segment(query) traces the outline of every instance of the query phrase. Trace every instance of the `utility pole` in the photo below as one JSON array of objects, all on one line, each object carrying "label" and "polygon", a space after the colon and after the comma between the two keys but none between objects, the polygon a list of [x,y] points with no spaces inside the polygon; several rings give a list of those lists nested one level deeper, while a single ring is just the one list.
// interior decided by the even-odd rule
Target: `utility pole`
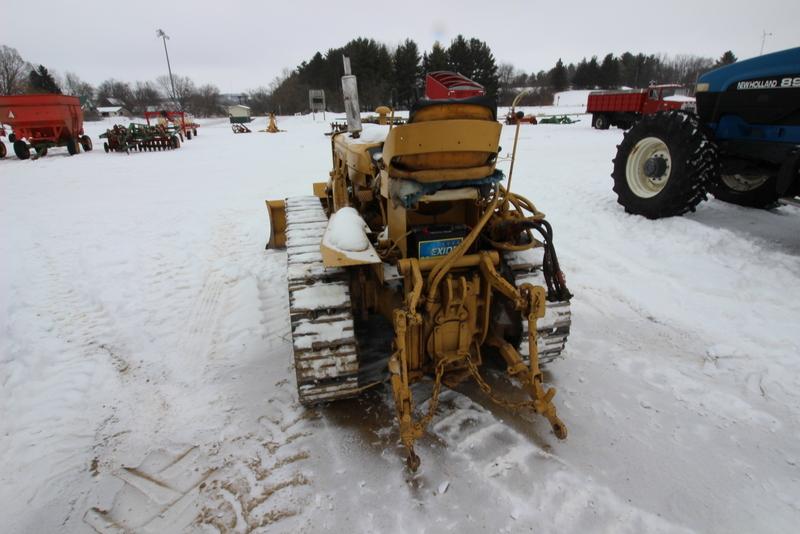
[{"label": "utility pole", "polygon": [[172,91],[172,99],[176,106],[181,107],[177,100],[177,98],[175,90],[173,77],[170,64],[166,42],[169,38],[166,34],[162,29],[158,29],[156,33],[158,37],[162,38],[164,45],[165,52],[169,75]]},{"label": "utility pole", "polygon": [[762,40],[760,54],[758,55],[763,55],[765,44],[766,39],[768,36],[772,36],[774,34],[766,32],[766,30],[762,30]]}]

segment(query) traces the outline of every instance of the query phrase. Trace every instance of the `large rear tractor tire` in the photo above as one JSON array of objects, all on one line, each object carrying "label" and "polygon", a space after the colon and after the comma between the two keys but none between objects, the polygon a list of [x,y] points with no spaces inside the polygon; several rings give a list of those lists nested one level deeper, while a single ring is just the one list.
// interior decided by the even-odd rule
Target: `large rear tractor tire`
[{"label": "large rear tractor tire", "polygon": [[736,174],[728,175],[721,175],[709,185],[709,191],[719,200],[743,206],[755,208],[771,208],[776,206],[779,196],[777,189],[777,180],[776,176],[765,175],[761,176],[752,176]]},{"label": "large rear tractor tire", "polygon": [[669,111],[643,117],[626,133],[613,161],[614,167],[612,176],[619,203],[629,213],[641,215],[651,219],[681,215],[689,211],[693,211],[699,202],[706,199],[706,192],[711,182],[717,179],[719,168],[716,145],[708,138],[695,115],[679,111]]},{"label": "large rear tractor tire", "polygon": [[17,157],[21,160],[26,160],[30,158],[30,150],[28,144],[24,141],[20,140],[16,140],[13,145],[14,151]]}]

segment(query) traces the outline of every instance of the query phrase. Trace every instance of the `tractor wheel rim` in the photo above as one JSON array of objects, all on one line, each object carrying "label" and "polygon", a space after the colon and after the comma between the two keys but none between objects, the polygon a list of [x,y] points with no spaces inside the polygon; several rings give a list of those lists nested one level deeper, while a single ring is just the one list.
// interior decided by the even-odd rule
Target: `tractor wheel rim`
[{"label": "tractor wheel rim", "polygon": [[726,186],[735,191],[742,192],[746,192],[754,190],[763,185],[770,177],[765,175],[759,176],[747,176],[739,174],[733,174],[731,175],[721,175],[721,179]]},{"label": "tractor wheel rim", "polygon": [[[661,139],[654,137],[647,137],[638,141],[630,152],[626,165],[626,178],[628,186],[635,195],[641,198],[650,198],[655,196],[663,190],[671,176],[672,165],[670,152],[668,147]],[[660,176],[648,176],[645,170],[646,163],[653,158],[658,158],[662,160],[662,166],[666,168]]]}]

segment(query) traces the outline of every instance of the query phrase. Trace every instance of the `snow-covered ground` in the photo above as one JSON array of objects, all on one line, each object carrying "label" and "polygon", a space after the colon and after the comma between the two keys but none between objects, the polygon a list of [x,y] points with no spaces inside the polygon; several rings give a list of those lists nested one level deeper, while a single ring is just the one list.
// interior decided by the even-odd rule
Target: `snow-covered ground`
[{"label": "snow-covered ground", "polygon": [[[197,137],[176,151],[123,154],[85,153],[70,158],[62,148],[37,161],[0,160],[0,298],[0,531],[14,533],[113,532],[112,521],[134,532],[631,532],[795,532],[800,516],[800,209],[753,211],[711,200],[687,217],[653,221],[625,214],[611,191],[610,164],[621,130],[593,131],[586,116],[577,125],[523,125],[513,188],[532,199],[553,224],[560,259],[573,294],[573,327],[565,358],[551,365],[546,378],[559,389],[554,401],[571,434],[559,442],[541,417],[498,410],[473,387],[446,393],[428,436],[416,447],[423,464],[416,477],[405,472],[388,389],[325,408],[304,411],[296,402],[285,280],[285,252],[264,250],[269,220],[262,200],[311,193],[311,182],[325,180],[331,164],[327,122],[307,116],[278,118],[282,134],[232,134],[226,120],[204,121]],[[110,122],[86,125],[99,148],[97,136]],[[504,155],[512,145],[513,128],[503,127]]]}]

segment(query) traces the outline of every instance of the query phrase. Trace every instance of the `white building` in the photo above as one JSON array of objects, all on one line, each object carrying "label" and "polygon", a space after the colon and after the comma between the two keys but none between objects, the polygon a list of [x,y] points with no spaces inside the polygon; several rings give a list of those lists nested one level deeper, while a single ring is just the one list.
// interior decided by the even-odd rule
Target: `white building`
[{"label": "white building", "polygon": [[121,116],[130,117],[131,113],[127,109],[122,106],[104,106],[96,108],[102,117],[116,117]]},{"label": "white building", "polygon": [[231,123],[244,123],[252,121],[251,114],[251,108],[247,106],[240,104],[235,104],[237,105],[232,105],[227,108]]}]

